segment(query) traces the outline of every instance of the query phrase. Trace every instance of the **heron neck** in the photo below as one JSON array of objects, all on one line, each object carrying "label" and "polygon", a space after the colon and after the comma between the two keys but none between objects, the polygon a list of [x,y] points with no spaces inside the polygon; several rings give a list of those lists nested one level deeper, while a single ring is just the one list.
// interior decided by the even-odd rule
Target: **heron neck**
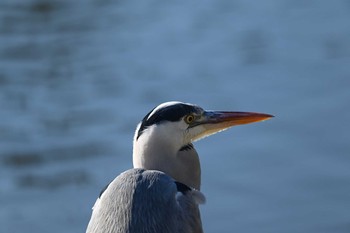
[{"label": "heron neck", "polygon": [[139,145],[142,143],[142,139],[134,144],[133,158],[133,162],[134,168],[143,168],[149,170],[158,170],[163,172],[169,175],[174,179],[189,186],[200,190],[201,176],[201,171],[199,158],[197,153],[194,147],[188,147],[184,150],[172,150],[168,145],[164,144],[160,145],[159,143],[155,144],[148,142],[143,145]]}]

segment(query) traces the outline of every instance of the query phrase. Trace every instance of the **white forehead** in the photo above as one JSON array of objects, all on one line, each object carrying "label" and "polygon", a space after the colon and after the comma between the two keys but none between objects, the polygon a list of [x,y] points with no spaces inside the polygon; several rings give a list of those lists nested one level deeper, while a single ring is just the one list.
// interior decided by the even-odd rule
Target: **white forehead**
[{"label": "white forehead", "polygon": [[170,102],[166,102],[159,105],[154,109],[148,117],[147,120],[156,112],[160,109],[168,107],[173,105],[180,104],[184,104],[183,102],[177,101],[168,101]]}]

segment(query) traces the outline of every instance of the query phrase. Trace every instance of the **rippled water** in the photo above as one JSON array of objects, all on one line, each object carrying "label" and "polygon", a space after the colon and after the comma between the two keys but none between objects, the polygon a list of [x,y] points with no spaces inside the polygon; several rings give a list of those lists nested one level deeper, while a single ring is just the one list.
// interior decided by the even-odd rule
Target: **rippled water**
[{"label": "rippled water", "polygon": [[203,175],[203,191],[207,197],[207,203],[201,208],[205,232],[350,232],[350,146],[349,142],[350,96],[350,3],[346,1],[232,1],[228,0],[195,2],[127,1],[10,0],[0,2],[0,232],[84,232],[91,213],[91,208],[101,188],[118,174],[131,167],[131,142],[135,125],[154,106],[167,100],[179,100],[198,104],[207,109],[257,111],[274,114],[276,118],[263,123],[238,127],[196,143],[196,147],[201,156]]}]

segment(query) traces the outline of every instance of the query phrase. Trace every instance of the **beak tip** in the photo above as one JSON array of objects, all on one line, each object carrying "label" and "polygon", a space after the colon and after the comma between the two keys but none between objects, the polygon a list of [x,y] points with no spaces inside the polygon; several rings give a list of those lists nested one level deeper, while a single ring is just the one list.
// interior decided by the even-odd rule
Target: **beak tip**
[{"label": "beak tip", "polygon": [[259,121],[265,121],[275,117],[274,115],[268,114],[261,114],[261,120]]}]

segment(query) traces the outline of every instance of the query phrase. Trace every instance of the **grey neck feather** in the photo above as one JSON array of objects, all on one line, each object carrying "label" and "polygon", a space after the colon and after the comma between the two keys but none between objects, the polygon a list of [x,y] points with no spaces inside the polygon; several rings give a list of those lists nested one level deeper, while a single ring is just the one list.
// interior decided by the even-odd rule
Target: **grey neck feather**
[{"label": "grey neck feather", "polygon": [[200,190],[201,180],[201,170],[200,163],[197,151],[195,149],[192,144],[191,149],[184,150],[180,150],[178,151],[177,156],[180,162],[179,163],[177,168],[175,169],[178,170],[174,172],[174,179],[179,181],[198,190]]},{"label": "grey neck feather", "polygon": [[[200,190],[201,180],[201,170],[199,158],[197,153],[195,149],[192,144],[185,145],[179,150],[173,151],[166,145],[154,144],[150,142],[147,142],[147,146],[142,146],[142,138],[138,138],[141,142],[137,140],[134,146],[133,158],[134,168],[143,168],[149,170],[158,170],[163,172],[171,176],[175,180],[185,184],[198,190]],[[163,152],[166,151],[166,154]],[[137,145],[140,143],[141,145]]]}]

